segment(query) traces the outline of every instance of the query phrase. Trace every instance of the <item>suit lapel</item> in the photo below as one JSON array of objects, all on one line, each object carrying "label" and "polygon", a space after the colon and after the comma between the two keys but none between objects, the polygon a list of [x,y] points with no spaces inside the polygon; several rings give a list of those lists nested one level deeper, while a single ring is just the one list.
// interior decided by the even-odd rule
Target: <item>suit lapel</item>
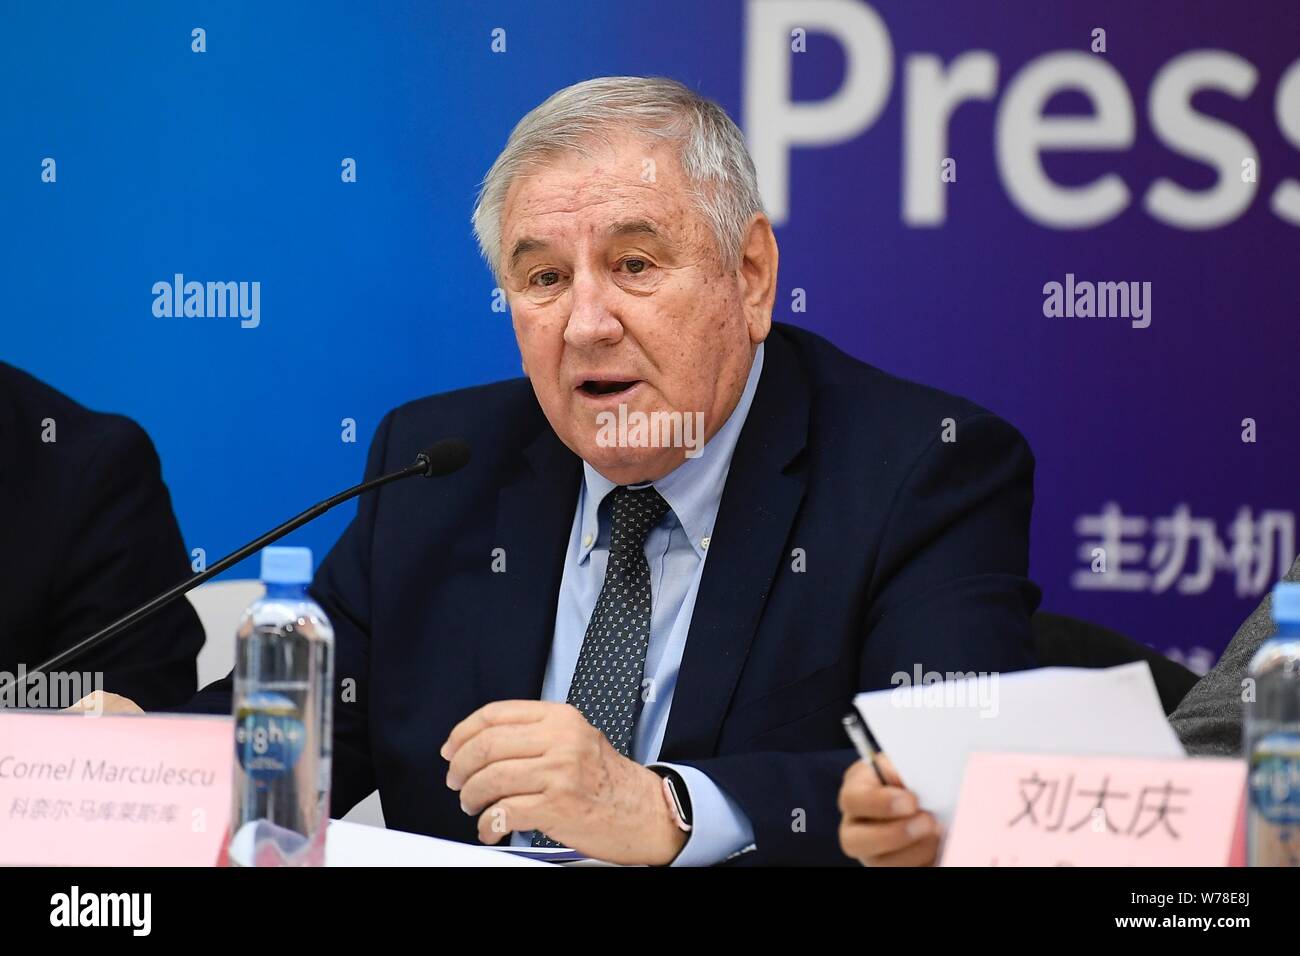
[{"label": "suit lapel", "polygon": [[483,630],[477,651],[478,684],[483,702],[508,699],[539,699],[553,637],[557,602],[581,475],[580,460],[564,446],[544,421],[537,439],[525,450],[514,478],[499,491],[493,548],[503,548],[507,570],[489,574]]},{"label": "suit lapel", "polygon": [[804,474],[788,468],[807,443],[810,389],[794,355],[777,328],[768,339],[760,381],[730,466],[695,606],[661,751],[664,759],[695,759],[711,756],[778,567],[786,560],[785,545],[805,492]]}]

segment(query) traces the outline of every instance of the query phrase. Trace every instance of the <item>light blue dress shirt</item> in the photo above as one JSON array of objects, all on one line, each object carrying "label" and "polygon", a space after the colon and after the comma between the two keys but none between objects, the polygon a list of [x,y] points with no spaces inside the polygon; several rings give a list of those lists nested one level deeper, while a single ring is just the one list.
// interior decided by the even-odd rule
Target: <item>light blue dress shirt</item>
[{"label": "light blue dress shirt", "polygon": [[[673,866],[710,865],[753,845],[752,826],[742,810],[704,773],[695,768],[658,761],[713,529],[737,440],[749,412],[763,366],[763,345],[759,345],[740,401],[728,419],[696,458],[687,458],[674,471],[652,484],[672,509],[647,537],[645,549],[651,577],[652,619],[643,680],[643,705],[635,728],[631,757],[644,765],[672,767],[686,782],[692,809],[692,832]],[[579,495],[559,593],[554,636],[541,695],[543,700],[565,702],[591,614],[604,581],[610,533],[608,509],[599,506],[616,486],[584,461],[584,480]],[[516,833],[511,842],[526,847],[530,834]]]}]

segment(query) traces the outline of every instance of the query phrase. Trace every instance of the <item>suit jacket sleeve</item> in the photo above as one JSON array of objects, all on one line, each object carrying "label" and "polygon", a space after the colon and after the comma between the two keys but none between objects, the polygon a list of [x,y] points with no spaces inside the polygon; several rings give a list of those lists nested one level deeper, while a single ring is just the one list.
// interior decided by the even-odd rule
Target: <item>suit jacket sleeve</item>
[{"label": "suit jacket sleeve", "polygon": [[[131,420],[111,415],[110,424],[82,467],[68,470],[69,485],[59,495],[68,507],[61,572],[55,587],[47,646],[50,655],[62,651],[150,597],[186,579],[191,571],[156,453],[146,433]],[[192,697],[196,686],[196,658],[205,640],[200,622],[189,601],[179,600],[67,666],[79,672],[102,672],[105,690],[128,697],[147,710],[177,704]]]},{"label": "suit jacket sleeve", "polygon": [[[1234,756],[1240,753],[1242,742],[1242,684],[1251,658],[1273,631],[1271,595],[1267,596],[1241,626],[1214,668],[1191,689],[1168,719],[1190,755]],[[1283,580],[1300,581],[1300,557]]]},{"label": "suit jacket sleeve", "polygon": [[[1011,671],[1033,666],[1030,617],[1039,600],[1039,590],[1026,579],[1033,470],[1033,455],[1015,428],[983,411],[958,422],[956,441],[944,442],[939,435],[920,454],[895,496],[871,581],[866,584],[868,603],[863,627],[858,686],[863,689],[889,687],[895,674],[911,675],[918,664],[923,672]],[[857,757],[845,744],[845,749],[805,753],[755,752],[676,762],[694,766],[704,772],[737,802],[753,826],[756,849],[737,862],[772,865],[849,863],[839,848],[837,798],[844,772]]]}]

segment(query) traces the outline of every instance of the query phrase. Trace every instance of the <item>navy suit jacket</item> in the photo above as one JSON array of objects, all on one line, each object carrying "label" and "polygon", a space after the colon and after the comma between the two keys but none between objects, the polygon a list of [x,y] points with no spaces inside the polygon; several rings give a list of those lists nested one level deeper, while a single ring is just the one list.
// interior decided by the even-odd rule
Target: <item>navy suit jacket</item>
[{"label": "navy suit jacket", "polygon": [[[760,384],[735,451],[714,529],[659,759],[699,767],[735,800],[752,823],[758,850],[739,859],[751,864],[846,864],[838,845],[837,794],[845,768],[856,758],[840,725],[856,691],[891,686],[891,675],[914,670],[1008,671],[1031,666],[1030,616],[1040,595],[1026,577],[1034,458],[1021,435],[1006,422],[962,399],[895,378],[852,358],[812,333],[777,324],[769,337]],[[332,810],[338,816],[378,787],[389,827],[465,841],[475,840],[475,821],[460,809],[437,749],[457,722],[488,701],[539,698],[552,638],[563,563],[582,474],[580,461],[549,428],[526,378],[421,399],[389,412],[376,431],[366,477],[404,466],[435,438],[462,435],[473,445],[473,462],[447,479],[400,481],[362,499],[357,516],[320,567],[312,589],[336,627],[336,680],[356,683],[336,700]],[[954,420],[956,441],[943,441],[944,419]],[[494,556],[504,555],[505,571],[493,572]],[[229,705],[218,689],[213,710]]]}]

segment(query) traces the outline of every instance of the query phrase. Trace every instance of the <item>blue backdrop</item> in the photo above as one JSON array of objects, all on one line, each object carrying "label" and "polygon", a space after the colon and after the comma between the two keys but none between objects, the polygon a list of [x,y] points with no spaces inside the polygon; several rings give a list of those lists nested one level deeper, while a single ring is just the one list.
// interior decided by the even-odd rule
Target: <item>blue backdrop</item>
[{"label": "blue backdrop", "polygon": [[[154,437],[188,545],[214,558],[291,513],[359,478],[372,430],[386,409],[419,395],[519,374],[509,315],[493,310],[493,279],[478,258],[467,220],[477,185],[517,118],[557,88],[597,74],[671,74],[723,103],[754,144],[783,255],[777,317],[811,328],[879,367],[967,395],[1017,423],[1039,457],[1031,566],[1048,608],[1093,618],[1205,666],[1294,553],[1298,415],[1291,369],[1300,286],[1300,68],[1300,7],[1292,3],[830,2],[656,0],[655,4],[418,3],[6,3],[0,38],[0,205],[8,302],[0,327],[0,355],[92,407],[134,416]],[[195,281],[259,283],[258,321],[157,315],[155,285],[179,274]],[[1148,319],[1047,316],[1045,286],[1076,281],[1149,283]],[[943,124],[930,63],[945,71],[964,61],[972,94]],[[322,556],[351,516],[351,507],[295,535]],[[1065,193],[1099,181],[1108,191],[1073,205]],[[1163,209],[1151,190],[1162,179],[1165,191],[1192,191]],[[1057,195],[1035,194],[1037,156]]]}]

